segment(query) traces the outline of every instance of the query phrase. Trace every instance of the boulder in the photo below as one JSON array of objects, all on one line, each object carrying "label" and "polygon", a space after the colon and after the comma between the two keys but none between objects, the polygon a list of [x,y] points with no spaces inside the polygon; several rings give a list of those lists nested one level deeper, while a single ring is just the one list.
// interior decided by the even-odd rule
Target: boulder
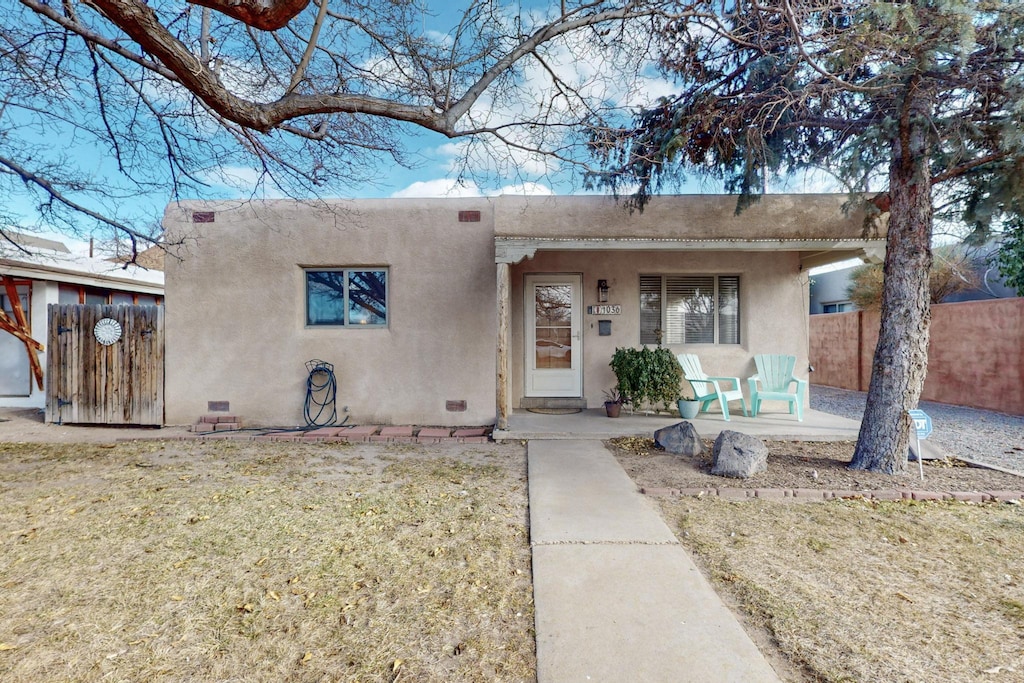
[{"label": "boulder", "polygon": [[734,431],[724,430],[714,442],[711,474],[719,476],[735,478],[748,478],[759,472],[767,470],[768,449],[759,438]]},{"label": "boulder", "polygon": [[670,453],[691,456],[697,456],[703,454],[703,445],[699,435],[691,422],[683,421],[658,430],[654,434],[655,444]]}]

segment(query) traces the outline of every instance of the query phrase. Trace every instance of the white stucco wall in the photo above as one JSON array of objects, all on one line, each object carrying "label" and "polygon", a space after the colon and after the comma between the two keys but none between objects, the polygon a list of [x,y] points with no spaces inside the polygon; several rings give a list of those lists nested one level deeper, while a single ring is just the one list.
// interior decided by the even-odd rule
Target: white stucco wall
[{"label": "white stucco wall", "polygon": [[[307,361],[314,358],[333,363],[338,381],[337,407],[348,406],[351,423],[480,425],[493,423],[495,386],[496,290],[491,203],[485,199],[447,200],[344,200],[320,206],[290,202],[171,205],[165,214],[165,225],[173,235],[200,235],[179,251],[180,260],[167,258],[166,315],[166,423],[188,424],[207,412],[207,401],[230,401],[230,411],[254,426],[302,425]],[[305,267],[357,267],[362,266],[389,268],[389,324],[386,330],[305,326]],[[192,224],[191,208],[216,211],[214,223]],[[481,222],[459,222],[459,210],[481,210]],[[466,412],[448,412],[446,401],[466,401]]]}]

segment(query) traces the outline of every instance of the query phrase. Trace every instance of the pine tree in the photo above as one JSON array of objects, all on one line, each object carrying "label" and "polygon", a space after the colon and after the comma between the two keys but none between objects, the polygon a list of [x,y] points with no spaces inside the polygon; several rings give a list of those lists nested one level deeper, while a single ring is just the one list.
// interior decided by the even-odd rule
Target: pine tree
[{"label": "pine tree", "polygon": [[[698,0],[693,6],[703,17],[665,24],[662,68],[682,84],[679,94],[637,114],[632,126],[596,133],[592,144],[604,167],[592,180],[613,188],[636,187],[633,200],[640,208],[653,192],[693,171],[721,178],[727,190],[740,194],[739,211],[763,193],[769,179],[811,169],[825,169],[859,193],[850,195],[874,215],[889,213],[880,335],[874,358],[866,410],[851,468],[894,473],[905,469],[910,425],[906,410],[916,407],[926,374],[929,325],[929,274],[933,220],[936,216],[963,219],[979,234],[1020,219],[1024,209],[1024,4],[1017,0],[911,0],[904,2],[832,0]],[[873,185],[885,189],[873,197],[862,193]]]}]

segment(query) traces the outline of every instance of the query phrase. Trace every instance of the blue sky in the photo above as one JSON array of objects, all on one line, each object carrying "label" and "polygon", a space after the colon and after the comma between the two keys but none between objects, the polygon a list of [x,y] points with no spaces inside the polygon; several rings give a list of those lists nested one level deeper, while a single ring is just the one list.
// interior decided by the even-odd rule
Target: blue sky
[{"label": "blue sky", "polygon": [[[471,171],[460,184],[462,167],[457,163],[465,154],[466,140],[451,140],[439,134],[408,127],[401,130],[400,140],[413,167],[404,168],[395,164],[383,164],[376,168],[376,181],[345,186],[337,195],[357,198],[465,196],[492,195],[504,193],[559,194],[579,193],[583,190],[579,173],[555,164],[513,152],[505,164],[471,163]],[[596,55],[585,41],[565,46],[544,65],[524,68],[522,79],[524,91],[546,80],[546,68],[556,69],[566,81],[582,83],[609,103],[636,107],[673,92],[673,85],[650,67],[633,87]],[[216,173],[210,173],[204,198],[284,197],[278,188],[267,186],[255,191],[259,175],[254,168],[218,167]],[[55,154],[66,154],[83,171],[101,181],[109,177],[111,187],[125,187],[124,183],[118,183],[115,162],[106,151],[78,136],[62,136],[55,144]],[[171,191],[133,192],[129,199],[116,199],[117,209],[159,220],[165,206],[172,200]],[[436,39],[457,24],[462,4],[430,1],[430,13],[423,13],[422,32]],[[681,192],[718,192],[721,186],[716,182],[695,177],[677,189]],[[26,215],[31,213],[31,197],[23,195],[8,198],[7,209]],[[512,115],[497,108],[488,109],[488,97],[483,97],[475,114],[502,119]],[[526,1],[511,4],[516,11],[549,10],[551,4]],[[814,181],[777,189],[792,191],[823,189]],[[18,132],[27,136],[35,135],[32,128],[26,127]],[[611,70],[614,80],[602,79]],[[152,164],[166,163],[165,159],[153,159]]]},{"label": "blue sky", "polygon": [[[451,140],[441,135],[409,126],[400,129],[400,142],[413,168],[383,162],[376,170],[374,182],[346,185],[331,194],[356,198],[379,197],[466,196],[511,192],[536,194],[578,192],[581,186],[580,179],[562,168],[537,163],[529,159],[515,159],[505,171],[471,163],[471,173],[465,174],[458,162],[465,150],[466,140]],[[94,196],[79,195],[72,197],[102,213],[119,212],[159,219],[165,206],[172,200],[171,191],[150,191],[144,188],[136,189],[120,177],[109,149],[95,143],[88,135],[70,128],[53,129],[53,118],[47,125],[36,125],[33,120],[39,115],[7,113],[8,129],[28,143],[42,145],[35,150],[45,150],[50,162],[71,168],[109,188],[117,188],[120,197],[104,199]],[[274,197],[284,196],[281,191],[269,184],[259,188],[257,171],[253,168],[219,166],[204,177],[210,185],[203,193],[203,198]],[[458,24],[464,3],[439,2],[435,0],[426,3],[429,9],[423,13],[421,31],[431,39],[443,41],[445,34]],[[14,194],[5,198],[5,208],[31,222],[39,195],[14,190]],[[597,71],[593,63],[571,52],[562,54],[562,76],[571,79],[577,75],[586,80],[589,71]],[[669,91],[668,85],[652,71],[646,82],[649,92],[634,95],[632,105]],[[550,11],[550,3],[525,1],[510,3],[511,12]],[[525,84],[530,86],[543,71],[534,67],[536,73],[524,73]],[[82,116],[95,118],[95,107],[81,107]],[[155,167],[167,163],[162,157],[147,162]],[[42,231],[52,234],[59,227],[43,224]],[[91,97],[87,89],[76,93],[80,97]],[[484,96],[479,105],[486,110],[488,98]],[[157,97],[168,96],[169,92],[157,92]],[[41,163],[37,152],[34,163]],[[186,200],[198,197],[183,195]]]}]

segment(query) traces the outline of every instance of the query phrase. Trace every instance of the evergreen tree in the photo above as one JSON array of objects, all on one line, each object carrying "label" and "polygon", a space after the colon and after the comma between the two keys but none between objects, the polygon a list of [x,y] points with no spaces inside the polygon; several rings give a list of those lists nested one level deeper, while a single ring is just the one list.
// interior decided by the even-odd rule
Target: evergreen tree
[{"label": "evergreen tree", "polygon": [[[858,0],[699,0],[691,6],[700,16],[665,24],[662,68],[681,82],[680,94],[638,114],[630,127],[596,133],[592,145],[604,168],[593,181],[615,188],[634,187],[633,201],[640,206],[664,185],[694,171],[723,179],[726,189],[741,195],[738,211],[764,191],[768,179],[810,169],[826,169],[859,194],[850,194],[876,219],[888,213],[887,248],[879,341],[874,356],[867,406],[851,468],[894,473],[905,469],[911,422],[906,411],[917,406],[926,373],[929,324],[929,278],[933,219],[938,216],[962,218],[979,234],[1019,220],[1024,210],[1024,7],[1020,0],[909,0],[901,3]],[[885,189],[869,199],[863,192],[873,186]]]}]

